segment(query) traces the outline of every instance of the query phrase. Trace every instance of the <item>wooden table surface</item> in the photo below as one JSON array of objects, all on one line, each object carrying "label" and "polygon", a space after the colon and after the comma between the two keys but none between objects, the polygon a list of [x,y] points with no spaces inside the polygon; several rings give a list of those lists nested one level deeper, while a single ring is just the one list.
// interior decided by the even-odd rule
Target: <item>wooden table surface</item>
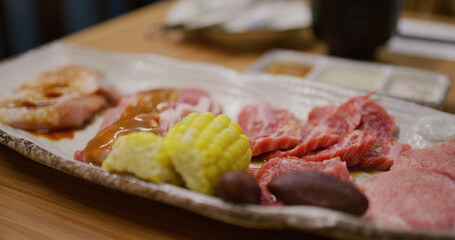
[{"label": "wooden table surface", "polygon": [[[26,158],[5,146],[0,145],[0,239],[298,239],[325,239],[297,231],[260,230],[241,228],[216,221],[173,207],[99,186],[62,173]],[[147,33],[151,26],[162,22],[171,2],[165,1],[147,7],[64,38],[66,41],[96,48],[137,53],[154,53],[185,60],[219,64],[242,72],[259,58],[264,50],[247,51],[222,48],[197,39],[181,42],[172,42],[166,39],[151,36]],[[381,49],[375,61],[397,65],[415,67],[447,73],[455,80],[455,62],[442,60],[396,54]],[[300,37],[284,43],[280,47],[292,48],[301,51],[319,54],[326,54],[326,47],[306,33]],[[451,88],[443,110],[455,113],[455,89]]]}]

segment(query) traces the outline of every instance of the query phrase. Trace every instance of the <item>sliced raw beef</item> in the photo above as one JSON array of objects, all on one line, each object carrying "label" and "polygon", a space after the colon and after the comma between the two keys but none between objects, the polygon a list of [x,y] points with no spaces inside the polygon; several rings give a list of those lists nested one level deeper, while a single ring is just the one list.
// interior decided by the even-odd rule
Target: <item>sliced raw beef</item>
[{"label": "sliced raw beef", "polygon": [[379,170],[384,171],[389,170],[399,154],[412,148],[410,145],[401,143],[395,140],[389,142],[381,149],[381,153],[375,152],[375,145],[372,146],[365,156],[357,165],[353,167],[353,169],[360,170]]},{"label": "sliced raw beef", "polygon": [[361,110],[361,123],[358,129],[367,130],[376,130],[377,134],[376,142],[380,144],[388,142],[393,139],[393,135],[395,128],[395,121],[393,117],[389,115],[385,109],[377,103],[375,101],[369,100],[362,105]]},{"label": "sliced raw beef", "polygon": [[372,147],[365,156],[365,158],[357,167],[357,169],[365,169],[388,170],[399,153],[411,148],[410,145],[397,142],[393,138],[393,134],[395,130],[395,121],[393,117],[389,115],[385,109],[375,102],[371,100],[369,100],[362,105],[361,112],[362,118],[361,123],[358,129],[365,130],[372,130],[376,132],[376,141]]},{"label": "sliced raw beef", "polygon": [[83,126],[92,116],[103,108],[107,106],[109,102],[113,102],[117,99],[114,91],[105,85],[103,77],[100,73],[81,66],[70,65],[51,71],[45,72],[36,77],[24,82],[20,88],[15,91],[14,95],[4,98],[0,100],[0,121],[15,127],[35,131],[47,132],[71,128],[78,128]]},{"label": "sliced raw beef", "polygon": [[455,139],[452,139],[435,145],[426,149],[414,149],[403,152],[399,154],[392,166],[390,170],[396,170],[410,168],[422,168],[426,169],[442,171],[447,173],[455,177]]},{"label": "sliced raw beef", "polygon": [[440,172],[423,169],[401,169],[380,174],[373,177],[362,183],[359,187],[367,197],[369,201],[369,208],[363,218],[367,220],[383,226],[394,228],[408,229],[412,228],[417,229],[442,229],[455,230],[455,180],[448,175]]},{"label": "sliced raw beef", "polygon": [[280,204],[275,199],[273,195],[269,192],[267,188],[267,184],[275,177],[286,172],[294,170],[311,170],[321,172],[332,176],[340,179],[344,181],[349,183],[353,183],[353,180],[348,171],[345,162],[343,162],[338,158],[329,159],[324,161],[319,162],[315,162],[303,161],[302,159],[294,157],[287,157],[285,158],[278,158],[270,159],[267,163],[263,164],[261,168],[256,172],[256,177],[261,187],[262,193],[261,200],[261,204],[266,205]]},{"label": "sliced raw beef", "polygon": [[306,124],[301,127],[301,132],[302,138],[298,145],[291,149],[287,150],[278,150],[260,155],[255,158],[255,160],[266,160],[277,157],[285,157],[290,156],[301,157],[311,151],[315,150],[319,148],[324,148],[330,146],[338,141],[338,135],[334,131],[334,130],[324,125],[320,125],[314,126],[311,124]]},{"label": "sliced raw beef", "polygon": [[333,106],[319,107],[316,108],[311,111],[308,118],[308,122],[317,125],[324,124],[333,129],[334,129],[337,134],[345,134],[349,133],[358,127],[361,121],[361,108],[373,93],[363,96],[354,97],[349,100],[338,107],[334,108]]},{"label": "sliced raw beef", "polygon": [[326,122],[330,117],[331,116],[337,111],[337,107],[333,105],[329,105],[329,106],[316,107],[312,109],[308,116],[308,122],[315,125]]},{"label": "sliced raw beef", "polygon": [[283,109],[276,109],[269,104],[264,103],[262,104],[248,105],[244,107],[238,117],[238,123],[242,128],[244,134],[248,137],[253,156],[259,155],[263,153],[281,149],[290,149],[297,145],[301,139],[301,136],[299,122],[291,112]]},{"label": "sliced raw beef", "polygon": [[117,141],[131,132],[142,131],[149,131],[162,136],[177,122],[191,112],[203,112],[212,111],[216,114],[220,113],[222,107],[213,101],[209,94],[202,90],[192,89],[184,89],[180,90],[172,89],[156,89],[154,90],[140,92],[132,95],[124,96],[119,102],[116,108],[111,109],[105,116],[104,120],[97,135],[88,142],[84,150],[77,151],[74,155],[74,159],[96,165],[100,165],[115,145]]},{"label": "sliced raw beef", "polygon": [[362,160],[364,156],[375,142],[376,134],[374,131],[369,131],[355,130],[350,133],[346,135],[337,143],[331,146],[324,150],[320,151],[313,152],[303,157],[303,160],[308,161],[321,161],[337,157],[340,157],[341,160],[346,162],[348,167],[356,166]]}]

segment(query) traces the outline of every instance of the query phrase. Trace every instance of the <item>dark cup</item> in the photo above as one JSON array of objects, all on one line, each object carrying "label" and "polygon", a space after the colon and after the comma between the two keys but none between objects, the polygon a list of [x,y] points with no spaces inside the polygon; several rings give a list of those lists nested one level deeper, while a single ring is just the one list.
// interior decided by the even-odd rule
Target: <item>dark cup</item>
[{"label": "dark cup", "polygon": [[376,47],[383,45],[392,36],[396,29],[396,25],[403,5],[403,0],[311,0],[311,5],[313,17],[313,26],[314,32],[317,37],[328,45],[330,55],[353,58],[367,59],[374,57]]}]

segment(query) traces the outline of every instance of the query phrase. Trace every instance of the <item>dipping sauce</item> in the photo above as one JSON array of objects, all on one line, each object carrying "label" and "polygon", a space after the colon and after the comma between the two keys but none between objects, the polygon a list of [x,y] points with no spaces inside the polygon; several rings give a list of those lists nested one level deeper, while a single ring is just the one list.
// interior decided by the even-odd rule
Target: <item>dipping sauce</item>
[{"label": "dipping sauce", "polygon": [[346,87],[369,91],[377,89],[377,86],[380,80],[380,72],[373,70],[356,68],[340,67],[329,67],[323,71],[317,79],[317,81],[336,85]]},{"label": "dipping sauce", "polygon": [[32,135],[39,137],[43,137],[48,139],[51,140],[56,141],[64,139],[72,139],[74,136],[76,130],[72,129],[68,130],[62,130],[49,132],[45,132],[29,131]]},{"label": "dipping sauce", "polygon": [[264,72],[272,74],[280,74],[296,76],[301,77],[305,77],[313,68],[313,66],[307,64],[289,61],[279,61],[281,62],[276,62],[269,65],[264,71]]},{"label": "dipping sauce", "polygon": [[95,137],[88,142],[84,152],[84,162],[100,166],[104,160],[120,138],[130,133],[140,131],[146,131],[158,134],[161,130],[158,123],[159,117],[159,113],[163,111],[169,107],[170,103],[176,100],[178,96],[178,91],[173,89],[158,89],[141,93],[133,98],[133,99],[125,109],[118,120],[112,124],[99,131]]}]

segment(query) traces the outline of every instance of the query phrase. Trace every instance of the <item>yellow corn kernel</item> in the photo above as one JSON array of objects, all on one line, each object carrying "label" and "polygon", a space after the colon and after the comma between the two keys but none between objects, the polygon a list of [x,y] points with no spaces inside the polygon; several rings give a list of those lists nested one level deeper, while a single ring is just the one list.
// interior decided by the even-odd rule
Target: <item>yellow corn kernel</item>
[{"label": "yellow corn kernel", "polygon": [[119,141],[102,164],[102,168],[108,171],[112,172],[127,173],[132,174],[141,179],[158,183],[165,182],[178,185],[182,185],[182,180],[175,170],[168,155],[164,150],[163,142],[162,138],[150,132],[135,132],[128,135]]},{"label": "yellow corn kernel", "polygon": [[203,193],[214,194],[219,179],[224,172],[234,170],[248,170],[252,155],[247,137],[243,134],[240,126],[236,123],[231,123],[231,120],[225,115],[220,115],[216,116],[209,112],[199,114],[191,113],[171,128],[164,138],[164,147],[176,169],[183,179],[187,187],[192,190]]}]

